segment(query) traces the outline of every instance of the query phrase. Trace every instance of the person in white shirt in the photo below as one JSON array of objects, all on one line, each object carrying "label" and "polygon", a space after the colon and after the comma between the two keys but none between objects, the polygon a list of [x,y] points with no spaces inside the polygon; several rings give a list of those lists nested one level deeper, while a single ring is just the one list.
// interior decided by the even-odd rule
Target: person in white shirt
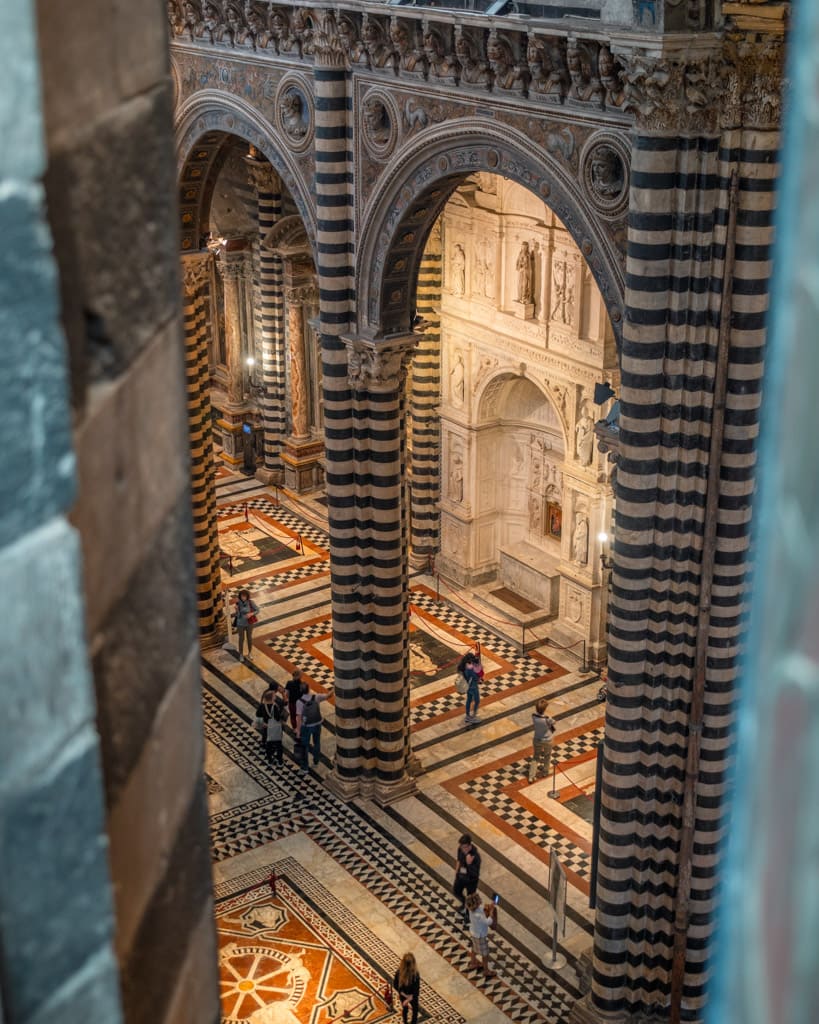
[{"label": "person in white shirt", "polygon": [[480,895],[476,892],[467,896],[466,905],[469,915],[469,924],[472,947],[469,967],[474,968],[482,966],[485,978],[494,977],[494,973],[490,970],[488,941],[489,929],[497,925],[497,907],[493,904],[482,905]]}]

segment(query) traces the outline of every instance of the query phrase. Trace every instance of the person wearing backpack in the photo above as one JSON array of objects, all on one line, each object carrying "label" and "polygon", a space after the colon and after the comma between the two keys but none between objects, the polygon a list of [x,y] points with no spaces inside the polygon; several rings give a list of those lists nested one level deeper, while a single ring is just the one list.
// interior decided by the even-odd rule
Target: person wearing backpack
[{"label": "person wearing backpack", "polygon": [[530,761],[528,776],[529,782],[533,782],[537,774],[547,776],[549,772],[554,738],[557,729],[555,720],[546,714],[548,703],[547,698],[542,698],[537,701],[532,717],[533,723],[533,755]]},{"label": "person wearing backpack", "polygon": [[328,695],[311,692],[306,683],[303,683],[301,696],[296,706],[297,721],[296,734],[299,738],[302,749],[302,772],[306,774],[310,750],[312,746],[314,766],[318,766],[320,759],[320,746],[322,719],[319,703],[328,700]]}]

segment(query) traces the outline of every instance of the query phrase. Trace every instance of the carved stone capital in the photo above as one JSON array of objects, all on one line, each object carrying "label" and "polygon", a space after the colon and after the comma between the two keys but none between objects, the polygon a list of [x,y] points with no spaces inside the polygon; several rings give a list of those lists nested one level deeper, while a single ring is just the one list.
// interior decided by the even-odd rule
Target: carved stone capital
[{"label": "carved stone capital", "polygon": [[224,251],[218,253],[217,262],[217,267],[219,271],[224,279],[240,279],[246,277],[249,271],[249,265],[246,251],[242,250],[236,252]]},{"label": "carved stone capital", "polygon": [[210,280],[210,253],[197,253],[183,256],[181,260],[183,289],[185,296],[192,297]]},{"label": "carved stone capital", "polygon": [[408,334],[382,339],[344,338],[348,353],[348,381],[354,389],[380,392],[397,391],[403,386],[408,365],[419,339],[418,335]]},{"label": "carved stone capital", "polygon": [[347,68],[349,64],[349,49],[346,38],[340,33],[336,17],[332,9],[316,10],[317,18],[317,23],[314,29],[313,38],[314,53],[316,65],[335,68]]},{"label": "carved stone capital", "polygon": [[313,284],[305,284],[303,285],[285,287],[283,293],[285,301],[288,306],[303,305],[311,305],[316,303],[319,297],[318,288]]},{"label": "carved stone capital", "polygon": [[724,49],[725,59],[722,69],[722,108],[720,119],[723,128],[741,127],[772,130],[781,127],[783,98],[787,83],[784,76],[785,62],[785,46],[783,38],[778,36],[727,36]]},{"label": "carved stone capital", "polygon": [[714,134],[717,129],[717,114],[721,87],[718,78],[718,67],[711,55],[687,59],[683,56],[655,56],[637,51],[625,60],[623,79],[625,84],[623,108],[634,113],[638,130],[677,133]]},{"label": "carved stone capital", "polygon": [[281,178],[270,164],[262,160],[247,158],[246,163],[250,183],[256,188],[257,192],[273,195],[281,194],[282,187]]}]

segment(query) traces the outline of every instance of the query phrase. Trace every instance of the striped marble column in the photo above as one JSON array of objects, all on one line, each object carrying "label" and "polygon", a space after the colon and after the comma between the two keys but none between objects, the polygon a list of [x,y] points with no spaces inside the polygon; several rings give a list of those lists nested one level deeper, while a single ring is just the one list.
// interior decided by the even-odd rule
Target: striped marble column
[{"label": "striped marble column", "polygon": [[[282,479],[281,453],[286,430],[283,271],[281,258],[260,244],[258,252],[259,326],[261,339],[263,392],[261,400],[261,408],[264,432],[264,468],[257,473],[268,483],[280,483]],[[251,179],[257,190],[259,235],[260,243],[281,217],[281,180],[269,163],[249,157],[246,161]]]},{"label": "striped marble column", "polygon": [[344,339],[354,316],[353,263],[353,159],[348,111],[351,103],[343,53],[322,45],[327,35],[319,33],[315,69],[315,186],[317,217],[317,272],[319,285],[332,595],[333,649],[335,671],[337,740],[335,768],[328,784],[345,798],[362,792],[384,803],[397,798],[412,788],[406,774],[408,719],[408,610],[406,598],[406,510],[402,472],[405,438],[402,372],[409,346],[376,348],[374,341],[349,340],[351,364]]},{"label": "striped marble column", "polygon": [[418,566],[428,565],[440,548],[440,419],[438,411],[441,398],[440,366],[441,362],[440,304],[441,300],[442,266],[440,222],[436,222],[427,244],[418,275],[416,306],[418,315],[426,322],[412,364],[412,388],[411,403],[412,423],[411,466],[411,561]]},{"label": "striped marble column", "polygon": [[215,492],[215,470],[213,453],[206,312],[207,290],[210,280],[212,258],[208,252],[182,256],[187,401],[191,454],[191,478],[197,599],[200,635],[204,642],[219,640],[223,625],[222,595]]},{"label": "striped marble column", "polygon": [[609,623],[609,684],[603,768],[597,908],[591,1002],[574,1020],[624,1019],[652,1012],[674,1021],[701,1019],[705,1005],[721,855],[726,826],[726,786],[733,745],[733,713],[746,582],[750,566],[749,537],[775,197],[777,133],[715,128],[710,132],[638,132],[633,143],[614,560]]}]

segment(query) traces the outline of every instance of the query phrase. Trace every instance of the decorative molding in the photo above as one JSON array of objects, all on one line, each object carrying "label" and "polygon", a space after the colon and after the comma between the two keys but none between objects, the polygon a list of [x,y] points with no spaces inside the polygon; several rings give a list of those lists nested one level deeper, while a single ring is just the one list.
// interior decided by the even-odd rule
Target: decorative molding
[{"label": "decorative molding", "polygon": [[256,188],[257,192],[272,195],[280,195],[282,188],[282,182],[280,176],[271,164],[254,156],[250,156],[245,158],[250,183]]},{"label": "decorative molding", "polygon": [[627,63],[623,75],[624,83],[624,108],[634,113],[638,130],[674,133],[712,134],[716,132],[720,87],[718,76],[718,65],[711,56],[688,60],[678,60],[635,53]]},{"label": "decorative molding", "polygon": [[312,83],[302,74],[292,73],[284,76],[279,83],[274,101],[275,113],[275,122],[281,136],[292,151],[299,153],[306,151],[312,145],[314,134],[314,115],[312,93]]},{"label": "decorative molding", "polygon": [[232,252],[223,250],[218,253],[216,260],[217,267],[224,279],[238,279],[246,277],[249,273],[250,267],[247,250],[243,249],[236,252]]},{"label": "decorative molding", "polygon": [[319,297],[319,292],[316,284],[305,284],[305,285],[285,287],[283,290],[283,294],[285,301],[288,306],[302,305],[314,305],[318,303]]},{"label": "decorative molding", "polygon": [[414,334],[407,334],[384,340],[359,338],[343,338],[348,354],[348,381],[353,389],[371,391],[397,391],[402,387],[406,378],[407,368],[420,337]]}]

